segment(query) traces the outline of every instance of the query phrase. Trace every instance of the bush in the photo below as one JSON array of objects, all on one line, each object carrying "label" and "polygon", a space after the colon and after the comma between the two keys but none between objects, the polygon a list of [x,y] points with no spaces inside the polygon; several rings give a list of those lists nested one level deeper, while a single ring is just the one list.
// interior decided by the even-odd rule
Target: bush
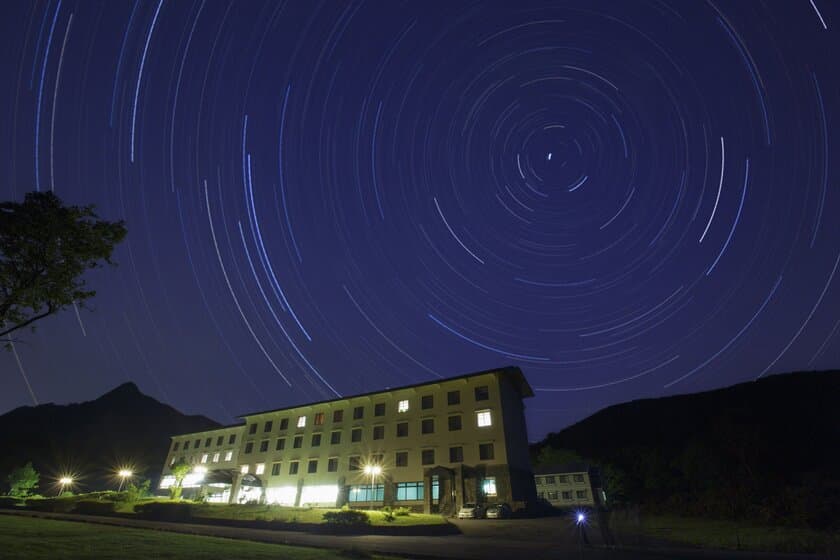
[{"label": "bush", "polygon": [[411,513],[411,509],[407,507],[400,507],[396,509],[393,512],[395,516],[409,516]]},{"label": "bush", "polygon": [[11,508],[19,506],[24,504],[23,500],[16,497],[6,496],[0,496],[0,508]]},{"label": "bush", "polygon": [[163,521],[187,521],[191,519],[191,504],[178,502],[147,502],[149,503],[138,504],[134,506],[135,513],[144,518]]},{"label": "bush", "polygon": [[326,524],[333,525],[344,525],[349,526],[370,525],[370,518],[366,512],[355,510],[342,510],[340,511],[328,511],[323,514],[323,519]]},{"label": "bush", "polygon": [[87,500],[77,501],[72,512],[77,513],[91,515],[106,515],[113,514],[115,510],[115,502],[111,501]]},{"label": "bush", "polygon": [[131,482],[128,483],[125,490],[122,494],[122,498],[127,502],[132,503],[136,502],[150,495],[150,480],[146,480],[138,484]]},{"label": "bush", "polygon": [[384,520],[389,523],[394,521],[395,520],[395,516],[391,507],[389,506],[385,506],[382,510]]},{"label": "bush", "polygon": [[56,513],[68,513],[72,511],[76,502],[72,499],[52,498],[38,498],[36,499],[27,499],[25,503],[27,509],[32,509],[30,510]]}]

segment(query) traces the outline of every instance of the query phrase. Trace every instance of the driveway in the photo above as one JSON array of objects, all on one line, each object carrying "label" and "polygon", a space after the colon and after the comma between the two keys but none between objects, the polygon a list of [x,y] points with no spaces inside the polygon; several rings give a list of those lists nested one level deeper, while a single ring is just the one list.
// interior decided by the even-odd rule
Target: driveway
[{"label": "driveway", "polygon": [[577,532],[569,529],[569,521],[561,518],[491,520],[467,520],[455,522],[465,534],[446,536],[390,536],[376,535],[342,536],[183,523],[177,523],[69,514],[48,513],[16,510],[0,510],[0,514],[6,514],[111,525],[263,542],[348,550],[355,549],[373,553],[418,558],[463,559],[470,560],[517,559],[526,560],[575,559],[581,560],[712,559],[746,560],[752,558],[791,560],[798,558],[817,560],[813,555],[767,555],[714,551],[615,549],[598,546],[599,539],[593,534],[593,546],[587,546],[576,537]]}]

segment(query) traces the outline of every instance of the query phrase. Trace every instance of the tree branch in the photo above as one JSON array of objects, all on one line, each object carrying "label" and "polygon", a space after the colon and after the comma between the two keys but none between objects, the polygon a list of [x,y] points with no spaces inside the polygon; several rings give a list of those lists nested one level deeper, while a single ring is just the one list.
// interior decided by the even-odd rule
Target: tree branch
[{"label": "tree branch", "polygon": [[57,309],[50,304],[47,311],[39,315],[34,316],[27,320],[23,322],[13,326],[8,329],[0,331],[0,337],[4,336],[10,333],[25,327],[34,322],[54,313]]}]

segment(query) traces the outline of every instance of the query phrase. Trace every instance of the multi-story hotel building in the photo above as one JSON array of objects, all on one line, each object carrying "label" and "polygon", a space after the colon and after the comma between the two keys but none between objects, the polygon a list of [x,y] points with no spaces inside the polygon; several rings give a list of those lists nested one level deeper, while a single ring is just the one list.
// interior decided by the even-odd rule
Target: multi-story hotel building
[{"label": "multi-story hotel building", "polygon": [[555,507],[562,508],[586,506],[593,507],[606,504],[606,495],[601,487],[600,478],[598,471],[586,465],[578,463],[564,465],[550,465],[540,466],[534,469],[536,490],[538,498],[546,501]]},{"label": "multi-story hotel building", "polygon": [[529,457],[523,399],[534,395],[520,369],[509,367],[393,389],[241,416],[245,423],[211,431],[173,436],[160,487],[166,488],[175,482],[169,468],[182,460],[195,466],[183,482],[186,494],[202,492],[210,501],[240,503],[253,501],[287,505],[380,507],[385,505],[404,506],[427,512],[453,513],[464,503],[505,502],[518,509],[536,500],[534,480]]}]

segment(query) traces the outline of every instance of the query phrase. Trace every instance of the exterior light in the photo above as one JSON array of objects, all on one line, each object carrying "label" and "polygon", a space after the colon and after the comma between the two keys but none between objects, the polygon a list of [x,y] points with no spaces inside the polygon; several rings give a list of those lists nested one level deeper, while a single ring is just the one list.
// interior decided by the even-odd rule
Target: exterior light
[{"label": "exterior light", "polygon": [[203,466],[199,465],[197,465],[192,469],[194,473],[199,474],[203,474],[207,472],[207,468]]},{"label": "exterior light", "polygon": [[59,479],[59,483],[64,486],[68,485],[73,483],[73,479],[70,477],[62,477]]},{"label": "exterior light", "polygon": [[578,512],[576,516],[578,526],[579,525],[585,523],[586,517],[584,513],[580,512]]},{"label": "exterior light", "polygon": [[370,475],[374,477],[379,475],[383,472],[381,466],[377,465],[366,465],[364,468],[364,474]]},{"label": "exterior light", "polygon": [[133,476],[133,471],[126,468],[124,468],[119,470],[117,474],[120,478],[120,482],[119,486],[118,491],[121,491],[126,479]]}]

